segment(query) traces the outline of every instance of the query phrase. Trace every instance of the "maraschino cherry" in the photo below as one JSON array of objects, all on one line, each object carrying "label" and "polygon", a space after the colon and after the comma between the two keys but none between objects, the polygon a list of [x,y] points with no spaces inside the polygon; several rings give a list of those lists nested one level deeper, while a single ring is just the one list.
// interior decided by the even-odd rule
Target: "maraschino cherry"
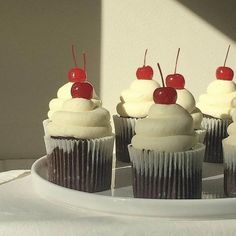
[{"label": "maraschino cherry", "polygon": [[144,80],[151,80],[153,77],[153,70],[151,66],[147,65],[146,64],[146,57],[148,49],[145,50],[144,58],[144,62],[143,66],[138,68],[136,72],[136,75],[137,79]]},{"label": "maraschino cherry", "polygon": [[227,51],[224,63],[224,65],[217,68],[216,73],[216,78],[220,80],[229,80],[229,81],[233,79],[234,75],[234,71],[229,67],[227,67],[225,66],[228,56],[230,48],[230,46],[229,44]]},{"label": "maraschino cherry", "polygon": [[177,53],[175,65],[174,74],[171,74],[166,77],[166,85],[170,87],[172,87],[176,89],[184,89],[185,84],[185,80],[183,75],[176,73],[178,60],[180,51],[180,48],[179,48]]},{"label": "maraschino cherry", "polygon": [[71,90],[71,94],[73,98],[82,98],[90,100],[93,96],[93,87],[90,83],[86,82],[80,83],[82,82],[76,82],[72,85]]},{"label": "maraschino cherry", "polygon": [[68,73],[68,77],[70,82],[84,82],[86,79],[86,56],[84,52],[83,54],[84,68],[82,69],[77,66],[77,63],[75,53],[74,45],[72,45],[72,53],[75,66],[74,68],[70,69],[70,71]]},{"label": "maraschino cherry", "polygon": [[177,99],[177,93],[175,89],[176,88],[170,87],[165,87],[164,80],[160,65],[159,66],[159,63],[157,64],[159,69],[162,81],[163,87],[158,88],[154,91],[153,95],[153,99],[156,104],[175,104]]}]

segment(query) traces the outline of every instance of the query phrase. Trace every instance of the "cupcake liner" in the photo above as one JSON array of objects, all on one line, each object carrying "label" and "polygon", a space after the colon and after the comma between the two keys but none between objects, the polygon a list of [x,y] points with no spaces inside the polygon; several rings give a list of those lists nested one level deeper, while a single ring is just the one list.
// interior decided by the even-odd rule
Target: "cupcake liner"
[{"label": "cupcake liner", "polygon": [[223,141],[224,162],[224,189],[226,196],[231,197],[236,197],[236,146],[230,145]]},{"label": "cupcake liner", "polygon": [[208,117],[204,116],[202,123],[202,127],[207,130],[205,139],[204,143],[206,146],[204,161],[214,163],[223,163],[223,157],[222,140],[228,136],[227,132],[227,128],[232,121],[231,119],[221,119],[210,117]]},{"label": "cupcake liner", "polygon": [[204,129],[196,129],[195,131],[198,135],[198,142],[200,143],[204,143],[205,138],[206,134],[206,130]]},{"label": "cupcake liner", "polygon": [[44,134],[47,135],[48,135],[47,132],[47,128],[46,128],[48,124],[50,121],[51,120],[47,119],[43,121]]},{"label": "cupcake liner", "polygon": [[96,192],[110,189],[111,182],[113,151],[114,138],[113,136],[95,139],[86,140],[70,138],[72,139],[61,138],[57,138],[45,136],[45,143],[47,152],[48,170],[48,177],[50,181],[61,186],[87,192]]},{"label": "cupcake liner", "polygon": [[149,198],[172,199],[188,199],[201,198],[202,182],[202,165],[205,148],[204,145],[199,143],[193,150],[182,152],[168,152],[149,150],[140,150],[135,148],[131,145],[129,145],[129,150],[132,164],[133,178],[133,189],[134,197],[139,198]]},{"label": "cupcake liner", "polygon": [[125,118],[115,115],[114,114],[113,118],[115,129],[115,134],[116,140],[115,138],[116,155],[116,159],[120,161],[126,162],[130,162],[129,152],[128,150],[128,146],[131,142],[132,137],[135,135],[135,126],[138,119],[141,119],[139,118]]}]

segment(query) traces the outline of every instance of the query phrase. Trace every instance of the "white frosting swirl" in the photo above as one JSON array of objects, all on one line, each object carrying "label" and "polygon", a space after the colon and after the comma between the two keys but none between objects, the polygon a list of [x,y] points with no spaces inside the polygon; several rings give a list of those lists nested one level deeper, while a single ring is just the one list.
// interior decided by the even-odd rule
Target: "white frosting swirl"
[{"label": "white frosting swirl", "polygon": [[130,117],[139,118],[146,117],[148,113],[148,111],[150,107],[154,102],[153,101],[153,93],[156,88],[160,87],[160,86],[157,81],[151,80],[140,80],[136,79],[138,80],[133,81],[129,89],[122,91],[120,99],[121,101],[117,106],[117,112],[120,116],[125,117]]},{"label": "white frosting swirl", "polygon": [[232,112],[236,107],[236,86],[234,82],[233,81],[219,80],[214,80],[214,81],[210,83],[207,89],[207,94],[204,94],[199,97],[199,103],[198,101],[197,107],[199,107],[203,113],[217,118],[230,118],[232,114]]},{"label": "white frosting swirl", "polygon": [[72,98],[64,101],[60,110],[53,113],[51,117],[51,121],[47,125],[46,129],[48,134],[52,136],[72,137],[77,138],[88,139],[99,138],[112,135],[112,131],[110,123],[110,116],[109,112],[105,109],[101,107],[97,107],[93,101],[81,98]]},{"label": "white frosting swirl", "polygon": [[232,123],[228,126],[227,131],[229,135],[228,137],[224,139],[224,142],[230,145],[234,145],[235,147],[236,143],[236,110],[235,110],[232,115],[232,117],[233,123]]},{"label": "white frosting swirl", "polygon": [[186,89],[176,89],[177,93],[177,99],[176,103],[180,105],[190,113],[193,119],[194,129],[199,129],[201,128],[201,124],[203,117],[202,113],[197,107],[196,109],[196,104],[194,96]]},{"label": "white frosting swirl", "polygon": [[166,105],[160,104],[155,104],[151,106],[148,115],[148,117],[143,119],[138,120],[135,129],[136,135],[133,137],[131,142],[134,147],[138,149],[157,150],[162,151],[173,152],[184,151],[189,150],[196,145],[197,141],[197,136],[194,131],[193,124],[193,120],[189,113],[183,108],[177,104]]},{"label": "white frosting swirl", "polygon": [[[73,84],[72,82],[69,82],[67,83],[58,89],[57,96],[57,98],[52,99],[49,103],[49,109],[48,116],[50,120],[51,118],[53,113],[57,111],[62,109],[62,106],[65,101],[72,98],[71,93],[71,88]],[[101,101],[96,94],[95,89],[93,92],[93,97],[92,101],[98,106],[101,106]]]}]

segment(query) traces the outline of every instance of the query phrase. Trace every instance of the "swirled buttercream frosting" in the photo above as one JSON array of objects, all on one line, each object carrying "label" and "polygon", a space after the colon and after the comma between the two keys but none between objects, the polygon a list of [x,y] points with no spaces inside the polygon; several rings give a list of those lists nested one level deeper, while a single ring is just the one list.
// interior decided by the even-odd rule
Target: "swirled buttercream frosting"
[{"label": "swirled buttercream frosting", "polygon": [[177,104],[163,105],[165,104],[153,104],[150,109],[148,113],[148,117],[143,119],[138,120],[135,129],[136,135],[132,138],[131,142],[134,148],[141,149],[154,150],[172,152],[184,151],[189,150],[197,144],[197,136],[194,130],[193,123],[193,119],[191,116],[184,108]]},{"label": "swirled buttercream frosting", "polygon": [[[73,84],[73,82],[69,82],[67,83],[58,89],[57,96],[57,98],[53,98],[49,103],[49,105],[48,118],[51,119],[53,113],[61,109],[64,102],[67,100],[72,98],[71,93],[71,88]],[[93,92],[93,97],[92,101],[98,106],[101,106],[101,99],[100,101],[98,97],[95,92],[94,90]]]},{"label": "swirled buttercream frosting", "polygon": [[219,80],[214,80],[214,81],[210,83],[207,89],[207,93],[202,95],[199,97],[199,101],[197,104],[197,106],[204,114],[212,116],[212,117],[224,119],[225,118],[231,118],[232,112],[235,110],[236,106],[236,86],[234,82],[233,81]]},{"label": "swirled buttercream frosting", "polygon": [[71,98],[64,101],[60,109],[54,112],[51,117],[50,122],[46,125],[47,132],[50,136],[71,137],[83,139],[88,139],[99,138],[112,135],[112,131],[110,123],[110,116],[109,112],[105,109],[96,105],[92,100],[88,100],[83,98]]},{"label": "swirled buttercream frosting", "polygon": [[193,119],[194,130],[195,129],[200,129],[201,127],[201,123],[203,118],[202,111],[201,113],[200,109],[196,108],[196,104],[194,96],[186,89],[176,89],[177,95],[177,99],[176,103],[180,105],[189,112]]},{"label": "swirled buttercream frosting", "polygon": [[151,80],[141,80],[136,79],[138,80],[133,81],[129,89],[122,91],[120,98],[121,102],[117,105],[116,109],[118,114],[123,117],[127,117],[140,118],[146,117],[149,109],[154,102],[153,101],[153,93],[156,88],[160,87],[160,86],[157,81]]}]

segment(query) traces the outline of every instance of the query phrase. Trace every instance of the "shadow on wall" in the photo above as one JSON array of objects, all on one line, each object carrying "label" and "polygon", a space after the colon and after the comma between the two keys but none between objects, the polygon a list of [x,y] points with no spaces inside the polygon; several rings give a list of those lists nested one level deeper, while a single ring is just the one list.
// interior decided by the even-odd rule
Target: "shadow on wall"
[{"label": "shadow on wall", "polygon": [[235,12],[236,8],[236,1],[234,0],[224,0],[226,1],[218,0],[206,0],[202,1],[196,0],[175,0],[177,1],[194,12],[196,14],[219,30],[220,31],[229,37],[233,40],[236,41],[236,28],[235,24],[236,20],[236,16]]},{"label": "shadow on wall", "polygon": [[0,28],[1,32],[0,43],[0,76],[1,80],[0,93],[0,107],[1,111],[0,126],[0,138],[1,142],[0,155],[0,159],[17,158],[36,158],[44,155],[45,151],[43,139],[43,131],[42,122],[47,116],[49,101],[56,96],[57,89],[68,81],[67,76],[68,70],[74,66],[71,51],[71,44],[77,44],[78,65],[83,65],[81,54],[83,50],[87,52],[87,59],[88,79],[93,83],[98,94],[100,90],[100,70],[101,16],[101,1],[75,0],[63,0],[59,1],[55,0],[42,0],[38,1],[26,0],[22,1],[14,0],[0,1]]}]

